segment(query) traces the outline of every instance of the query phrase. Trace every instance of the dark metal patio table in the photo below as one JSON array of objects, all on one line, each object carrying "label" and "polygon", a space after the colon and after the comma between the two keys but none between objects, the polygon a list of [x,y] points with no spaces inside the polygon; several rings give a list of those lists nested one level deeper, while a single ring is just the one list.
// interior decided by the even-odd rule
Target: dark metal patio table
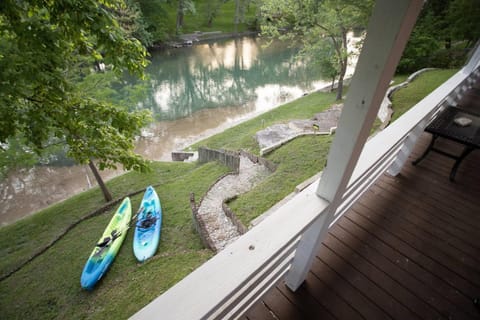
[{"label": "dark metal patio table", "polygon": [[[428,147],[422,155],[417,160],[413,161],[413,165],[417,164],[426,157],[429,152],[433,151],[456,160],[451,170],[450,176],[450,180],[454,181],[456,172],[463,159],[475,149],[480,149],[480,115],[455,107],[448,107],[439,113],[426,127],[425,131],[432,134],[432,139]],[[459,155],[455,155],[434,147],[435,142],[439,137],[451,140],[464,145],[464,151]]]}]

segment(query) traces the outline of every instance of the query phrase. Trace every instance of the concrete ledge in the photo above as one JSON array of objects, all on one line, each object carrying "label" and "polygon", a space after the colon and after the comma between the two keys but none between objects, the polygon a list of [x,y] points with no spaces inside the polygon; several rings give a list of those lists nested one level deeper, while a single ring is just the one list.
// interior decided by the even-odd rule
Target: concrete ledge
[{"label": "concrete ledge", "polygon": [[330,132],[302,132],[295,135],[293,135],[285,139],[281,140],[274,144],[270,146],[264,148],[260,150],[260,156],[263,156],[269,153],[285,144],[294,139],[302,136],[313,135],[330,135],[335,132],[336,127],[332,127],[329,131]]},{"label": "concrete ledge", "polygon": [[322,175],[323,171],[320,172],[308,179],[303,182],[295,187],[295,193],[298,193],[304,190],[305,189],[310,185],[316,181],[320,180],[320,179]]},{"label": "concrete ledge", "polygon": [[175,152],[171,152],[172,161],[184,161],[194,156],[194,153],[192,152],[174,151]]}]

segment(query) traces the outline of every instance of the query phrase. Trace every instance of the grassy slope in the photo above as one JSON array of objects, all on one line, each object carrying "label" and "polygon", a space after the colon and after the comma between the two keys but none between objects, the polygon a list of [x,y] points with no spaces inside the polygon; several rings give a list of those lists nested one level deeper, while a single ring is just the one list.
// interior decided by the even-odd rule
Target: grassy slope
[{"label": "grassy slope", "polygon": [[266,157],[278,165],[277,170],[265,180],[250,191],[240,196],[230,203],[229,205],[243,223],[247,225],[255,218],[259,216],[279,201],[292,192],[297,185],[311,177],[323,169],[326,163],[326,159],[332,138],[331,136],[305,136],[294,140]]},{"label": "grassy slope", "polygon": [[244,149],[257,154],[259,153],[259,147],[255,140],[255,133],[273,124],[285,122],[292,119],[309,119],[315,114],[324,110],[334,102],[335,94],[331,93],[314,93],[281,106],[275,109],[242,123],[223,132],[206,139],[192,146],[193,150],[199,146],[207,146],[211,148],[220,148],[232,150]]},{"label": "grassy slope", "polygon": [[394,111],[392,117],[392,121],[396,120],[404,113],[424,97],[430,93],[447,79],[457,72],[456,68],[446,70],[436,70],[423,73],[416,78],[413,83],[395,93],[392,98],[392,107]]},{"label": "grassy slope", "polygon": [[[156,189],[161,199],[164,212],[162,239],[157,255],[154,259],[142,265],[137,264],[132,252],[132,240],[133,232],[130,231],[111,269],[93,292],[85,292],[80,287],[80,276],[83,266],[95,243],[110,219],[114,209],[106,213],[81,223],[50,249],[11,277],[3,281],[0,286],[0,318],[5,319],[15,318],[24,319],[66,318],[73,319],[87,318],[98,319],[126,318],[178,281],[211,256],[210,252],[203,249],[200,240],[192,228],[189,200],[189,193],[204,194],[209,186],[221,175],[227,171],[225,167],[212,163],[200,166],[181,163],[157,163],[150,175],[134,173],[129,173],[108,182],[113,193],[119,196],[144,187],[149,184],[162,183]],[[97,188],[49,208],[31,217],[1,229],[0,236],[0,253],[2,257],[0,268],[2,275],[57,235],[59,231],[79,217],[102,205],[101,195]],[[138,208],[142,195],[132,197],[133,208]]]},{"label": "grassy slope", "polygon": [[[80,289],[79,281],[82,268],[95,242],[110,219],[112,211],[81,223],[48,251],[11,277],[0,284],[0,319],[20,318],[61,318],[76,319],[125,318],[134,313],[210,257],[212,253],[202,249],[200,241],[192,230],[188,197],[190,191],[202,196],[211,183],[220,175],[226,172],[226,168],[211,164],[201,166],[179,163],[156,163],[151,175],[129,173],[108,182],[110,188],[117,197],[150,184],[162,183],[162,187],[157,188],[165,214],[161,245],[155,258],[142,265],[137,265],[131,252],[132,232],[128,234],[126,241],[110,271],[93,292],[88,293]],[[331,137],[309,137],[297,138],[266,157],[279,165],[276,172],[253,190],[241,196],[230,205],[246,224],[291,192],[295,186],[323,168]],[[80,217],[102,205],[102,199],[98,190],[91,190],[0,230],[0,275],[5,273],[55,236],[56,232]],[[309,118],[314,114],[323,110],[333,103],[334,95],[315,93],[292,102],[205,140],[198,144],[217,148],[258,150],[253,137],[256,131],[272,124],[293,119]],[[425,73],[406,89],[402,89],[394,95],[394,106],[397,114],[410,107],[432,90],[423,84],[434,82],[440,84],[455,72],[439,70]],[[418,87],[413,100],[407,99],[413,92],[401,97],[407,89],[412,90]],[[134,208],[138,207],[141,195],[132,198]]]}]

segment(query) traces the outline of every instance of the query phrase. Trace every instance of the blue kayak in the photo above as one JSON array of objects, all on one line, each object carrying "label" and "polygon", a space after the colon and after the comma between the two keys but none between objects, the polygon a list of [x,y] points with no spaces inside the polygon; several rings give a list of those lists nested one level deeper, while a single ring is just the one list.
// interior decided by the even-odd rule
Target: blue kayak
[{"label": "blue kayak", "polygon": [[85,289],[92,290],[97,282],[99,281],[108,269],[114,260],[120,248],[128,230],[132,212],[130,199],[126,197],[118,208],[90,255],[84,267],[81,277],[81,286]]},{"label": "blue kayak", "polygon": [[162,211],[159,198],[153,187],[149,186],[146,190],[139,209],[133,237],[133,248],[134,254],[138,261],[142,262],[152,257],[156,252],[159,244],[162,219]]}]

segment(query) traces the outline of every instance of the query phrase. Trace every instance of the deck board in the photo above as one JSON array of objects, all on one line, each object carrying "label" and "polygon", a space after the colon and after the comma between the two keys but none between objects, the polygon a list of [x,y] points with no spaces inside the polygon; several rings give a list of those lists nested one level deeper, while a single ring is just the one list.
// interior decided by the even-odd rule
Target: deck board
[{"label": "deck board", "polygon": [[[480,151],[476,150],[465,159],[459,168],[454,183],[448,180],[454,160],[432,152],[417,167],[407,162],[400,175],[393,177],[384,174],[330,230],[320,249],[304,284],[294,294],[281,281],[244,315],[250,319],[480,319],[480,309],[473,304],[473,299],[480,296]],[[420,156],[430,141],[430,134],[424,133],[411,156],[411,161]],[[442,147],[458,151],[458,145],[442,141]],[[267,316],[262,317],[261,305],[268,310]]]},{"label": "deck board", "polygon": [[353,235],[347,230],[337,226],[332,229],[332,234],[337,240],[346,243],[359,243],[354,248],[350,247],[351,250],[356,250],[358,254],[389,276],[395,281],[409,290],[417,299],[422,300],[443,316],[452,315],[456,318],[464,318],[465,314],[462,310],[458,309],[455,305],[442,294],[436,291],[431,290],[428,285],[412,275],[368,245],[355,239]]},{"label": "deck board", "polygon": [[325,307],[310,294],[309,290],[308,285],[304,285],[299,288],[294,294],[284,285],[279,285],[277,288],[288,300],[299,308],[305,311],[305,317],[311,319],[319,319],[334,320],[335,318]]},{"label": "deck board", "polygon": [[428,288],[431,294],[437,293],[443,296],[458,308],[476,316],[477,312],[471,302],[462,295],[455,286],[446,281],[438,281],[443,280],[442,275],[436,274],[430,271],[428,266],[422,265],[421,260],[417,262],[411,259],[409,253],[408,248],[398,250],[392,247],[381,238],[369,232],[348,218],[341,221],[336,225],[347,231],[362,242],[366,246],[376,251],[376,255],[386,259],[419,281]]}]

